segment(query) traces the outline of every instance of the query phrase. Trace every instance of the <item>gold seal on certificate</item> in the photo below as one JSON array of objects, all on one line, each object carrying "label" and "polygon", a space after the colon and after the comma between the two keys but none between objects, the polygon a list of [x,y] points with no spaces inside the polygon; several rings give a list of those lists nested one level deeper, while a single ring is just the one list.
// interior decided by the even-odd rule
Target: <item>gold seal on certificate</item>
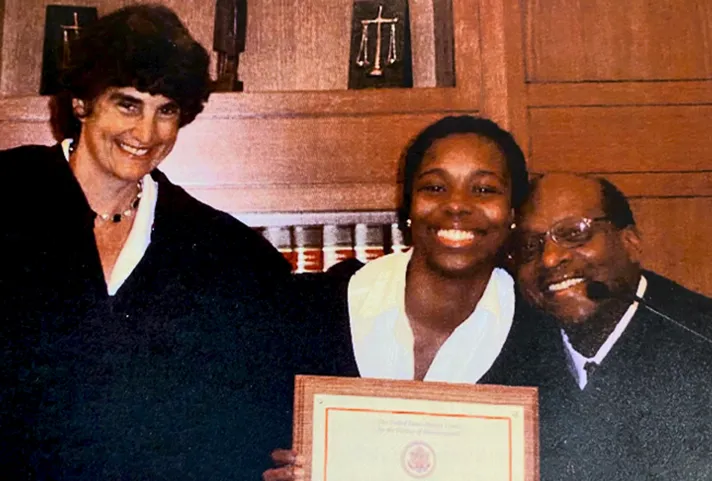
[{"label": "gold seal on certificate", "polygon": [[407,445],[403,454],[403,468],[407,473],[416,478],[423,478],[431,474],[435,466],[435,453],[431,447],[426,443],[421,441],[416,441]]},{"label": "gold seal on certificate", "polygon": [[425,480],[470,481],[474,478],[492,481],[538,481],[538,431],[537,392],[535,388],[523,388],[410,381],[306,376],[297,376],[295,398],[294,449],[307,458],[307,479],[314,481],[372,481]]}]

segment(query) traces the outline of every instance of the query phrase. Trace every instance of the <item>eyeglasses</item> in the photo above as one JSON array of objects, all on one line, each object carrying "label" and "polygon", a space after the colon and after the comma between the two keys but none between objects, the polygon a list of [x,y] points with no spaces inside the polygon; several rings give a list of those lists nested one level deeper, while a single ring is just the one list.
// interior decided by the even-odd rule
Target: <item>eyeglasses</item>
[{"label": "eyeglasses", "polygon": [[593,218],[567,218],[560,221],[553,225],[547,232],[539,234],[523,234],[517,240],[516,248],[517,248],[518,261],[522,263],[528,263],[541,254],[546,238],[550,238],[555,244],[565,248],[576,248],[590,241],[595,232],[593,226],[597,223],[610,221],[606,216]]}]

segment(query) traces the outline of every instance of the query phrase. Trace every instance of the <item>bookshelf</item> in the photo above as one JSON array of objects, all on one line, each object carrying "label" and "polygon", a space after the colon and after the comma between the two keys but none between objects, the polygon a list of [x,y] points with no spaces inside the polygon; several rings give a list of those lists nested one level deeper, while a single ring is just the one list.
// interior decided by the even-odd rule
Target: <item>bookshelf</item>
[{"label": "bookshelf", "polygon": [[[497,20],[506,14],[506,0],[410,0],[415,88],[346,90],[347,58],[340,59],[338,50],[348,46],[348,28],[316,29],[326,18],[350,25],[351,0],[264,0],[248,11],[248,48],[241,58],[241,80],[245,81],[245,93],[214,93],[201,116],[182,130],[175,149],[161,167],[173,182],[181,185],[199,199],[238,218],[268,236],[283,227],[290,244],[285,253],[288,258],[296,253],[305,231],[319,242],[321,269],[329,266],[321,247],[329,248],[329,231],[351,232],[350,255],[366,261],[366,246],[355,231],[383,232],[380,240],[371,252],[393,250],[393,238],[398,236],[395,214],[398,195],[398,163],[406,144],[422,127],[447,114],[488,112],[506,124],[509,120],[506,85],[502,83],[504,22]],[[4,32],[0,81],[0,149],[28,143],[54,144],[47,98],[35,95],[41,68],[41,40],[44,24],[44,9],[50,0],[1,0]],[[213,1],[198,11],[189,0],[163,1],[179,14],[199,41],[207,47],[212,43]],[[437,38],[451,37],[454,67],[446,86],[439,86],[439,67]],[[131,2],[118,0],[95,0],[100,15]],[[291,51],[299,34],[299,51]],[[480,16],[480,11],[489,12],[486,22]],[[296,18],[301,27],[297,29],[290,18]],[[452,17],[442,22],[442,11]],[[310,75],[318,64],[318,75]],[[314,24],[304,21],[314,16]]]},{"label": "bookshelf", "polygon": [[[408,89],[259,91],[246,80],[246,93],[213,93],[205,110],[194,123],[182,129],[175,149],[161,167],[169,177],[205,202],[232,213],[364,212],[393,210],[397,201],[398,164],[403,148],[420,129],[445,114],[506,110],[506,95],[487,95],[483,88],[495,80],[505,59],[495,57],[492,43],[501,36],[491,24],[483,29],[479,13],[491,0],[417,0],[411,2],[411,16],[445,2],[451,5],[454,45],[455,87],[434,86]],[[40,51],[27,52],[28,45],[19,46],[30,34],[40,36],[45,0],[4,0],[4,20],[3,63],[0,72],[0,92],[0,149],[24,143],[53,143],[46,98],[27,94],[29,80],[38,76]],[[213,5],[198,13],[191,2],[175,0],[167,3],[179,13],[196,37],[209,44]],[[267,1],[255,11],[274,14],[277,8],[299,8],[298,2]],[[128,2],[102,0],[95,3],[101,14]],[[248,18],[248,24],[261,28],[261,18]],[[481,55],[482,44],[489,45],[487,55]],[[305,32],[306,40],[314,42],[313,33]],[[262,61],[253,56],[253,65],[260,65]],[[311,0],[309,4],[320,4],[326,0]],[[249,54],[243,59],[249,67]]]},{"label": "bookshelf", "polygon": [[[412,89],[345,90],[346,79],[336,72],[343,64],[333,52],[319,60],[315,76],[312,46],[328,43],[338,49],[347,44],[340,41],[351,0],[262,0],[250,3],[248,41],[255,49],[241,58],[246,92],[214,94],[202,115],[182,131],[175,150],[162,166],[171,179],[205,202],[240,217],[259,219],[254,225],[307,215],[310,223],[329,224],[331,213],[349,213],[358,217],[394,210],[397,201],[399,156],[409,139],[423,127],[446,113],[482,113],[512,131],[526,153],[531,172],[568,171],[606,175],[631,198],[646,245],[644,265],[705,294],[712,295],[712,263],[705,261],[712,225],[707,219],[712,203],[712,137],[706,134],[712,99],[710,11],[699,11],[698,0],[643,2],[635,10],[616,0],[564,4],[559,9],[535,0],[410,0],[413,21],[428,24],[430,12],[443,2],[451,2],[455,64],[455,87],[445,87],[426,79]],[[38,97],[45,6],[53,0],[0,0],[0,149],[27,143],[53,144],[46,98]],[[214,1],[208,0],[197,9],[191,0],[161,0],[176,11],[204,46],[212,42]],[[75,0],[73,4],[97,7],[100,15],[136,0]],[[302,19],[313,16],[318,21],[340,19],[323,31]],[[299,50],[290,50],[296,35],[303,42]],[[432,58],[418,54],[414,43],[414,56],[427,64]]]},{"label": "bookshelf", "polygon": [[407,248],[394,211],[377,211],[349,212],[340,212],[260,213],[239,213],[234,216],[259,232],[276,247],[291,264],[295,273],[323,272],[339,262],[350,258],[354,258],[364,263],[390,252],[400,252]]}]

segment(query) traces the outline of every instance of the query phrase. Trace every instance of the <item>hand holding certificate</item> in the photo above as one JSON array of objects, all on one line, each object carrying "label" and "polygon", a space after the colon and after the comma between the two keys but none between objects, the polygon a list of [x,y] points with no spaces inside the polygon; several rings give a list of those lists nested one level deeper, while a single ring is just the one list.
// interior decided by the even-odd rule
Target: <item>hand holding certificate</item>
[{"label": "hand holding certificate", "polygon": [[317,481],[348,481],[352,480],[389,481],[424,479],[455,481],[478,479],[496,481],[538,481],[538,454],[537,393],[535,388],[523,388],[426,382],[305,376],[297,376],[295,399],[294,449],[305,457],[306,479]]}]

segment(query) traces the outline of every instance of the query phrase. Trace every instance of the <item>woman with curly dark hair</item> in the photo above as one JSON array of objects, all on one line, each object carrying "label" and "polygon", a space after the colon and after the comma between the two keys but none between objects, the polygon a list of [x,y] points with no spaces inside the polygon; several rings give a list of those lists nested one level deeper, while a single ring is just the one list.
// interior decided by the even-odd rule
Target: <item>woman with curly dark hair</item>
[{"label": "woman with curly dark hair", "polygon": [[55,115],[63,140],[55,146],[23,146],[0,153],[0,176],[5,182],[0,201],[8,210],[0,236],[0,347],[2,354],[0,373],[0,470],[4,479],[243,479],[267,448],[254,449],[269,432],[266,422],[274,417],[274,399],[267,405],[253,383],[260,365],[273,366],[269,347],[273,283],[289,276],[290,266],[260,235],[230,216],[206,206],[169,181],[157,168],[174,147],[179,130],[200,114],[210,93],[209,56],[172,11],[157,5],[133,5],[105,16],[84,30],[72,48],[71,64],[60,78],[64,89],[55,99]]}]

